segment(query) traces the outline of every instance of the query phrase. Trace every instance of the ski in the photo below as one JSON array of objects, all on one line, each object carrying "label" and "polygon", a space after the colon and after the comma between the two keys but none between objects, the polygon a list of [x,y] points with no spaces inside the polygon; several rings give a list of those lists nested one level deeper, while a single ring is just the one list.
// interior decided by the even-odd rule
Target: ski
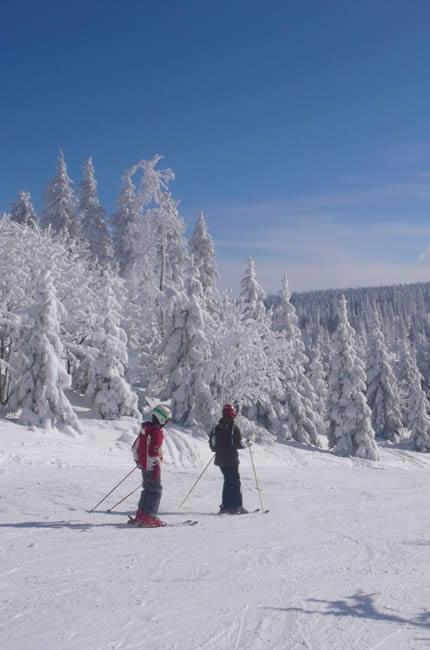
[{"label": "ski", "polygon": [[256,508],[247,512],[239,513],[230,513],[226,512],[216,513],[221,516],[227,515],[232,516],[241,516],[248,515],[256,513],[261,512],[264,514],[266,514],[270,512],[271,511],[267,509],[262,511],[261,508]]},{"label": "ski", "polygon": [[129,518],[127,524],[133,527],[138,528],[151,528],[151,529],[168,527],[187,526],[192,526],[196,525],[200,522],[196,520],[187,520],[180,522],[175,522],[169,523],[163,521],[161,525],[152,525],[138,524],[134,522],[132,518]]}]

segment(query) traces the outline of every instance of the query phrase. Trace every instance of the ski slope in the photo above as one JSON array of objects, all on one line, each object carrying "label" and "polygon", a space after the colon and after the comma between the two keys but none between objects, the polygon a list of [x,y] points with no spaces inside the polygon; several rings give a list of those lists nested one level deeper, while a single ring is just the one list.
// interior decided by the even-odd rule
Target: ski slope
[{"label": "ski slope", "polygon": [[[181,512],[178,505],[211,455],[205,442],[174,428],[167,429],[167,459],[163,471],[162,517],[169,523],[198,518],[199,526],[136,530],[125,525],[127,514],[134,512],[138,493],[109,515],[104,510],[140,483],[137,471],[93,515],[86,512],[133,466],[128,449],[137,427],[135,421],[125,418],[115,423],[101,422],[82,405],[80,413],[84,435],[75,437],[57,432],[43,433],[0,419],[0,602],[0,648],[10,650],[167,650],[306,649],[319,650],[394,650],[430,648],[430,460],[427,456],[394,449],[383,449],[381,462],[374,463],[337,458],[325,452],[305,450],[293,445],[253,449],[269,513],[240,516],[215,516],[220,499],[220,472],[212,464]],[[241,471],[245,506],[253,508],[259,505],[247,449],[241,452]]]}]

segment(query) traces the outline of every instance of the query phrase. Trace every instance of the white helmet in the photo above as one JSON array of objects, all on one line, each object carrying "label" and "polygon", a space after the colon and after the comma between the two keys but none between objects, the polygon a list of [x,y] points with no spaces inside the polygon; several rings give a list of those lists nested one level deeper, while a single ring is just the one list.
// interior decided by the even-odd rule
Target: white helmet
[{"label": "white helmet", "polygon": [[167,405],[159,404],[152,410],[151,415],[156,417],[160,425],[164,425],[169,420],[173,417],[170,409]]}]

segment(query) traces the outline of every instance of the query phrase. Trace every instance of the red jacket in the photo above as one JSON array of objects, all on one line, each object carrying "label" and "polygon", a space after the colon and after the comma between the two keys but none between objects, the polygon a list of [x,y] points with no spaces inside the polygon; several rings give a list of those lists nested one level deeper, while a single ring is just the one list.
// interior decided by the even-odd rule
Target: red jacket
[{"label": "red jacket", "polygon": [[158,424],[148,422],[143,423],[139,434],[132,447],[133,455],[138,467],[145,471],[152,471],[152,478],[160,479],[160,464],[163,460],[162,447],[164,436],[162,429]]}]

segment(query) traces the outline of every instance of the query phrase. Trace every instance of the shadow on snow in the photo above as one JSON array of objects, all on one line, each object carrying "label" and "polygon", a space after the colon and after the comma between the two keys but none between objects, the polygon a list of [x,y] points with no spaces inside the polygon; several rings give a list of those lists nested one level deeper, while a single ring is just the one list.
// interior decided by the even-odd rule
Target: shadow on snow
[{"label": "shadow on snow", "polygon": [[384,611],[379,611],[374,601],[374,597],[378,594],[366,594],[360,591],[355,594],[342,600],[336,600],[332,601],[317,599],[308,599],[307,603],[314,603],[318,605],[323,605],[324,609],[306,609],[299,607],[291,607],[287,608],[277,607],[264,607],[261,609],[267,609],[288,612],[298,612],[308,614],[317,614],[325,616],[350,617],[372,619],[378,621],[410,626],[419,628],[430,629],[430,611],[423,610],[416,616],[411,618],[407,618],[395,613],[394,610]]},{"label": "shadow on snow", "polygon": [[25,528],[32,529],[36,528],[43,529],[62,529],[66,528],[72,530],[76,530],[85,531],[94,528],[115,527],[113,528],[125,527],[132,528],[126,522],[122,524],[116,523],[86,523],[74,522],[59,520],[61,521],[31,521],[11,523],[4,523],[0,524],[0,528]]}]

